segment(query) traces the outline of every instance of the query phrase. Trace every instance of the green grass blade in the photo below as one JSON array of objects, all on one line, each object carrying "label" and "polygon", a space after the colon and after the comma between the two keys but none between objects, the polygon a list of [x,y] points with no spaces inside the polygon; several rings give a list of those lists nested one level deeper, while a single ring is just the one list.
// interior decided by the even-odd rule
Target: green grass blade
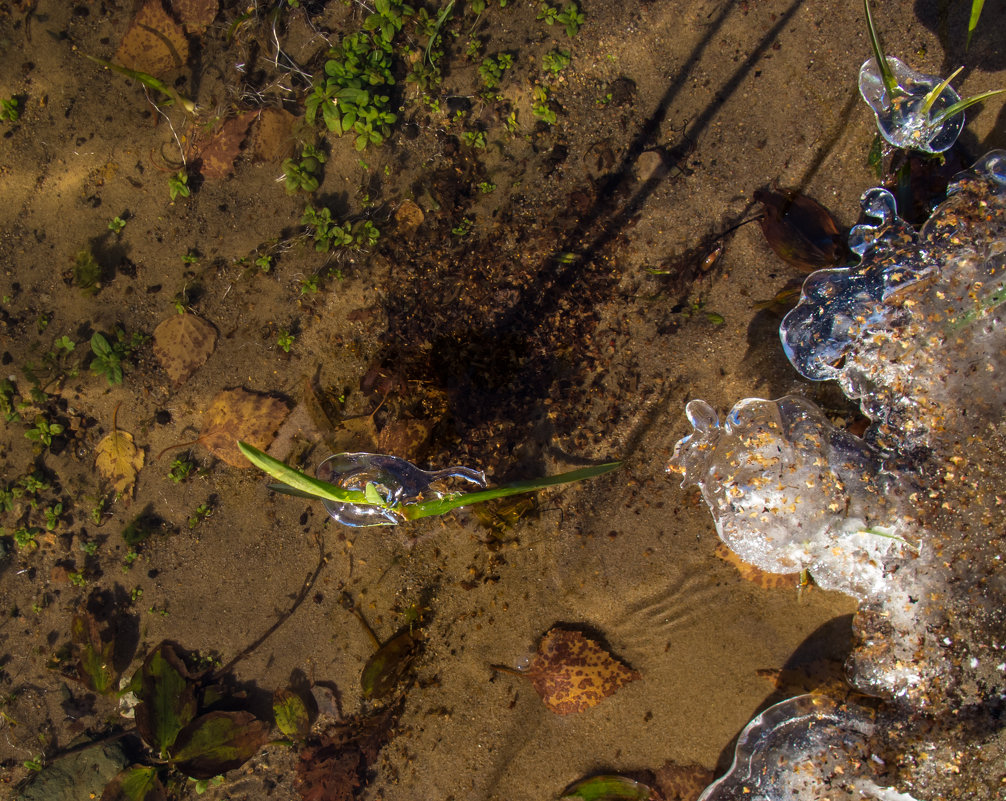
[{"label": "green grass blade", "polygon": [[296,494],[343,503],[350,503],[362,505],[370,505],[364,492],[343,489],[331,484],[309,476],[291,467],[243,441],[238,441],[238,448],[250,462],[264,472],[296,491]]},{"label": "green grass blade", "polygon": [[614,462],[576,470],[548,477],[518,482],[503,486],[469,493],[462,493],[428,501],[398,507],[396,510],[410,520],[431,516],[440,515],[457,508],[508,496],[532,492],[551,486],[570,483],[598,476],[612,471],[620,467],[621,462]]},{"label": "green grass blade", "polygon": [[980,103],[992,96],[1006,93],[1006,89],[991,90],[960,101],[945,109],[932,118],[932,125],[938,125],[973,105]]},{"label": "green grass blade", "polygon": [[984,4],[984,0],[972,0],[972,2],[965,48],[966,52],[968,48],[973,34],[977,26]]},{"label": "green grass blade", "polygon": [[869,36],[875,59],[881,74],[882,79],[889,98],[893,98],[906,94],[897,83],[883,50],[873,22],[869,4],[869,0],[864,0],[864,6]]},{"label": "green grass blade", "polygon": [[928,93],[924,99],[921,112],[927,116],[933,105],[938,98],[949,85],[952,80],[963,70],[963,66],[961,66]]}]

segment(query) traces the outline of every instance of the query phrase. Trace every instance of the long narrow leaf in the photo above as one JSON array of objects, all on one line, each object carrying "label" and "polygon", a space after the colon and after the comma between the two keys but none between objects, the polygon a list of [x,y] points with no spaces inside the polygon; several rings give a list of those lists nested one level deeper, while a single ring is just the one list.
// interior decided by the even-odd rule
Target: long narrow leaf
[{"label": "long narrow leaf", "polygon": [[943,110],[932,119],[932,125],[937,126],[973,105],[980,103],[992,96],[1006,93],[1005,89],[987,91],[971,97],[961,100],[949,107]]},{"label": "long narrow leaf", "polygon": [[347,490],[309,476],[291,467],[243,441],[238,441],[238,448],[251,463],[269,475],[298,491],[312,497],[346,503],[369,505],[365,493],[361,491]]},{"label": "long narrow leaf", "polygon": [[968,27],[968,32],[965,47],[965,51],[969,47],[972,36],[977,26],[984,4],[984,0],[972,0],[971,10]]},{"label": "long narrow leaf", "polygon": [[869,36],[875,59],[881,74],[883,83],[890,99],[900,96],[905,94],[895,78],[883,50],[873,22],[868,0],[864,0],[864,6]]},{"label": "long narrow leaf", "polygon": [[549,477],[518,482],[503,486],[474,492],[446,496],[441,498],[395,508],[409,520],[432,516],[440,515],[457,508],[509,496],[537,491],[546,487],[570,483],[594,477],[610,472],[620,467],[621,462],[614,462],[580,469]]}]

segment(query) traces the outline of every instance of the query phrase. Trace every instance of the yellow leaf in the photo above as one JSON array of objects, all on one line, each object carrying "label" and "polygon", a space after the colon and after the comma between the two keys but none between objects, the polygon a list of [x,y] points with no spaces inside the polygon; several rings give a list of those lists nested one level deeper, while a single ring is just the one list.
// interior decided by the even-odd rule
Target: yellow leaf
[{"label": "yellow leaf", "polygon": [[124,495],[131,492],[137,473],[144,463],[144,454],[134,443],[132,435],[125,431],[114,430],[99,442],[97,448],[96,465],[100,473],[112,482],[114,489],[119,493]]}]

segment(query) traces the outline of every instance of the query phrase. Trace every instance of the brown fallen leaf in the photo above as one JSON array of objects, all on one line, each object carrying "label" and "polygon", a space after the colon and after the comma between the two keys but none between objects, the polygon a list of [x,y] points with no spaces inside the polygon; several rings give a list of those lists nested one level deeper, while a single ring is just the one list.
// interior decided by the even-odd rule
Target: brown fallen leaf
[{"label": "brown fallen leaf", "polygon": [[144,452],[137,448],[130,433],[118,430],[116,426],[115,418],[118,406],[113,417],[113,430],[100,441],[96,448],[96,466],[101,474],[111,481],[116,492],[124,496],[131,493],[138,471],[142,468],[144,461]]},{"label": "brown fallen leaf", "polygon": [[281,161],[295,153],[296,138],[293,132],[300,118],[283,109],[265,108],[260,113],[249,138],[248,149],[252,158],[258,161]]},{"label": "brown fallen leaf", "polygon": [[113,61],[130,69],[144,72],[162,79],[165,74],[181,68],[189,59],[189,46],[184,29],[164,10],[160,0],[147,0],[135,14],[120,43]]},{"label": "brown fallen leaf", "polygon": [[237,448],[237,441],[242,440],[262,450],[267,449],[276,431],[287,415],[289,410],[285,403],[274,397],[237,388],[222,391],[216,395],[204,415],[204,421],[200,441],[215,455],[230,465],[237,467],[252,467]]},{"label": "brown fallen leaf", "polygon": [[184,26],[189,35],[200,35],[214,21],[219,9],[218,0],[171,0],[170,5],[177,18]]},{"label": "brown fallen leaf", "polygon": [[155,329],[153,334],[154,342],[153,349],[155,355],[170,378],[177,384],[184,382],[207,360],[214,350],[217,337],[217,332],[214,326],[195,315],[187,314],[175,314],[161,322]]},{"label": "brown fallen leaf", "polygon": [[493,666],[528,678],[546,706],[558,715],[573,714],[594,706],[627,683],[640,678],[640,674],[617,660],[595,641],[576,630],[553,628],[545,634],[533,659],[527,669],[517,671],[499,666]]},{"label": "brown fallen leaf", "polygon": [[668,762],[655,772],[656,781],[665,801],[695,801],[712,781],[714,776],[713,771],[694,763],[683,766],[673,762]]},{"label": "brown fallen leaf", "polygon": [[201,142],[196,135],[196,129],[193,129],[192,145],[187,153],[190,160],[201,159],[200,174],[206,179],[221,179],[227,177],[233,170],[235,162],[242,152],[242,146],[251,125],[258,113],[254,111],[248,111],[226,120],[209,139]]},{"label": "brown fallen leaf", "polygon": [[378,435],[378,452],[392,454],[413,462],[421,461],[426,453],[426,448],[436,421],[428,419],[401,418],[387,423],[380,431]]},{"label": "brown fallen leaf", "polygon": [[724,543],[720,542],[716,547],[714,555],[734,566],[743,579],[751,582],[764,589],[785,589],[792,590],[797,588],[800,583],[799,573],[790,573],[784,574],[767,572],[744,561]]},{"label": "brown fallen leaf", "polygon": [[766,189],[754,192],[754,199],[763,205],[763,213],[760,224],[767,243],[780,258],[802,271],[807,272],[840,264],[846,257],[845,239],[839,232],[837,223],[826,208],[811,198],[796,191],[783,189],[773,190]]}]

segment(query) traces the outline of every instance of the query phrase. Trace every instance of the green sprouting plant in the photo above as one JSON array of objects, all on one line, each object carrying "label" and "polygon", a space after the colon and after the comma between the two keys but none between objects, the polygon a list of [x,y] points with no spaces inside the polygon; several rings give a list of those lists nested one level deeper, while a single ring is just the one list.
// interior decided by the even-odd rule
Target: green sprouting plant
[{"label": "green sprouting plant", "polygon": [[83,571],[68,571],[67,576],[73,586],[82,587],[86,586],[87,580]]},{"label": "green sprouting plant", "polygon": [[209,503],[202,503],[194,510],[193,514],[189,516],[187,523],[189,528],[192,529],[196,528],[202,522],[212,516],[212,508]]},{"label": "green sprouting plant", "polygon": [[270,272],[273,266],[273,257],[268,254],[262,254],[255,259],[254,264],[264,273]]},{"label": "green sprouting plant", "polygon": [[283,161],[284,181],[286,191],[291,194],[300,191],[308,193],[312,193],[318,189],[321,172],[321,166],[327,159],[324,153],[312,145],[306,145],[303,149],[299,159],[289,158]]},{"label": "green sprouting plant", "polygon": [[472,492],[452,492],[438,498],[389,504],[381,495],[374,483],[368,483],[364,490],[346,489],[312,477],[293,468],[244,442],[238,442],[239,449],[252,464],[282,483],[278,485],[270,485],[271,489],[298,496],[363,506],[376,506],[389,511],[401,522],[442,515],[454,509],[499,498],[532,492],[548,487],[571,483],[602,475],[619,467],[621,462],[613,462],[572,471],[554,476],[530,480]]},{"label": "green sprouting plant", "polygon": [[62,503],[58,502],[46,507],[41,511],[45,516],[45,529],[49,531],[53,530],[59,523],[59,517],[62,513]]},{"label": "green sprouting plant", "polygon": [[482,131],[467,131],[463,133],[463,141],[467,146],[478,149],[484,149],[486,146],[486,134]]},{"label": "green sprouting plant", "polygon": [[483,194],[489,194],[493,192],[496,188],[496,184],[488,181],[481,181],[477,185],[478,190]]},{"label": "green sprouting plant", "polygon": [[389,42],[366,32],[359,32],[343,37],[338,47],[332,49],[324,66],[325,77],[316,78],[305,103],[305,120],[313,126],[319,113],[328,129],[340,136],[352,132],[356,133],[355,148],[362,151],[370,144],[381,144],[390,134],[390,127],[398,118],[390,109],[390,95],[380,91],[377,87],[391,87],[394,83],[392,72],[392,50]]},{"label": "green sprouting plant", "polygon": [[122,354],[114,348],[103,334],[95,331],[90,340],[90,346],[93,354],[93,358],[90,364],[90,371],[97,375],[104,375],[110,385],[122,384],[123,379]]},{"label": "green sprouting plant", "polygon": [[103,275],[103,269],[94,256],[89,246],[79,250],[75,256],[73,272],[75,284],[86,294],[91,295],[96,293],[101,287],[101,282]]},{"label": "green sprouting plant", "polygon": [[569,65],[571,61],[571,53],[567,51],[555,48],[545,53],[542,57],[542,69],[555,75],[557,75]]},{"label": "green sprouting plant", "polygon": [[183,169],[168,178],[168,187],[171,201],[173,201],[180,197],[186,198],[190,196],[191,190],[188,184],[189,177],[186,171]]},{"label": "green sprouting plant", "polygon": [[557,121],[557,116],[550,103],[549,98],[549,88],[541,85],[535,85],[532,91],[532,113],[547,124],[552,125]]},{"label": "green sprouting plant", "polygon": [[96,555],[100,547],[100,543],[96,540],[86,540],[81,542],[79,546],[81,551],[87,556],[92,556]]},{"label": "green sprouting plant", "polygon": [[182,263],[186,265],[193,265],[199,262],[199,256],[197,253],[190,250],[190,251],[182,255],[181,258]]},{"label": "green sprouting plant", "polygon": [[467,58],[474,60],[480,52],[484,43],[477,37],[471,36],[468,41],[466,52]]},{"label": "green sprouting plant", "polygon": [[509,134],[516,136],[520,130],[520,125],[517,118],[517,112],[512,110],[504,121],[504,125]]},{"label": "green sprouting plant", "polygon": [[108,229],[116,234],[120,234],[126,225],[126,221],[119,216],[115,216],[108,224]]},{"label": "green sprouting plant", "polygon": [[339,223],[333,220],[330,209],[323,207],[316,209],[308,204],[300,222],[310,229],[315,242],[315,249],[320,252],[327,252],[334,247],[346,247],[357,249],[375,245],[379,237],[379,230],[369,221],[350,222]]},{"label": "green sprouting plant", "polygon": [[68,336],[64,335],[54,340],[54,347],[59,350],[63,350],[67,354],[71,353],[75,348],[75,344]]},{"label": "green sprouting plant", "polygon": [[465,216],[460,222],[451,229],[451,233],[456,236],[461,237],[467,236],[470,233],[474,226],[473,220]]},{"label": "green sprouting plant", "polygon": [[12,122],[16,122],[20,116],[19,102],[17,98],[12,97],[8,99],[0,98],[0,120],[6,120]]},{"label": "green sprouting plant", "polygon": [[[960,100],[932,115],[933,106],[955,77],[963,70],[963,65],[928,92],[923,99],[920,108],[912,113],[926,117],[926,129],[935,131],[952,118],[972,106],[982,102],[991,97],[1006,93],[1006,89],[990,90],[968,98]],[[868,0],[863,0],[868,33],[875,60],[888,98],[893,107],[911,98],[913,93],[899,84],[884,52],[874,24]],[[979,3],[978,14],[982,9]]]},{"label": "green sprouting plant", "polygon": [[16,386],[9,378],[2,378],[0,381],[0,413],[6,422],[15,422],[20,420],[21,416],[15,405]]},{"label": "green sprouting plant", "polygon": [[969,47],[972,36],[978,24],[983,8],[984,0],[972,0],[969,18],[968,31],[965,46],[965,51]]},{"label": "green sprouting plant", "polygon": [[390,44],[404,23],[404,18],[415,14],[414,9],[406,5],[400,0],[375,0],[375,12],[367,17],[364,21],[364,30],[378,32],[385,43]]},{"label": "green sprouting plant", "polygon": [[500,83],[505,72],[512,67],[513,59],[512,55],[507,53],[499,53],[495,57],[487,56],[479,67],[478,71],[483,83],[484,87],[489,90],[499,87]]},{"label": "green sprouting plant", "polygon": [[280,329],[277,340],[277,344],[284,352],[289,353],[290,349],[294,342],[296,337],[288,329]]},{"label": "green sprouting plant", "polygon": [[[472,12],[477,15],[483,13],[487,6],[487,0],[469,0],[469,6]],[[508,0],[498,0],[498,4],[500,8],[505,8],[508,4]]]},{"label": "green sprouting plant", "polygon": [[168,472],[168,478],[175,483],[180,483],[188,478],[191,473],[196,467],[195,462],[187,456],[174,459]]},{"label": "green sprouting plant", "polygon": [[25,437],[30,440],[41,444],[47,447],[51,446],[53,437],[60,435],[65,428],[60,424],[51,422],[41,415],[35,417],[34,426],[25,432]]},{"label": "green sprouting plant", "polygon": [[319,290],[319,277],[316,275],[311,275],[300,280],[300,295],[317,294]]},{"label": "green sprouting plant", "polygon": [[578,33],[580,26],[585,22],[585,17],[580,12],[576,2],[570,2],[565,5],[562,10],[546,2],[542,2],[536,19],[544,20],[546,24],[550,26],[557,23],[563,26],[568,37],[573,37]]},{"label": "green sprouting plant", "polygon": [[15,543],[19,549],[28,551],[35,550],[38,546],[36,537],[42,531],[38,527],[32,526],[23,526],[13,531],[13,538]]}]

